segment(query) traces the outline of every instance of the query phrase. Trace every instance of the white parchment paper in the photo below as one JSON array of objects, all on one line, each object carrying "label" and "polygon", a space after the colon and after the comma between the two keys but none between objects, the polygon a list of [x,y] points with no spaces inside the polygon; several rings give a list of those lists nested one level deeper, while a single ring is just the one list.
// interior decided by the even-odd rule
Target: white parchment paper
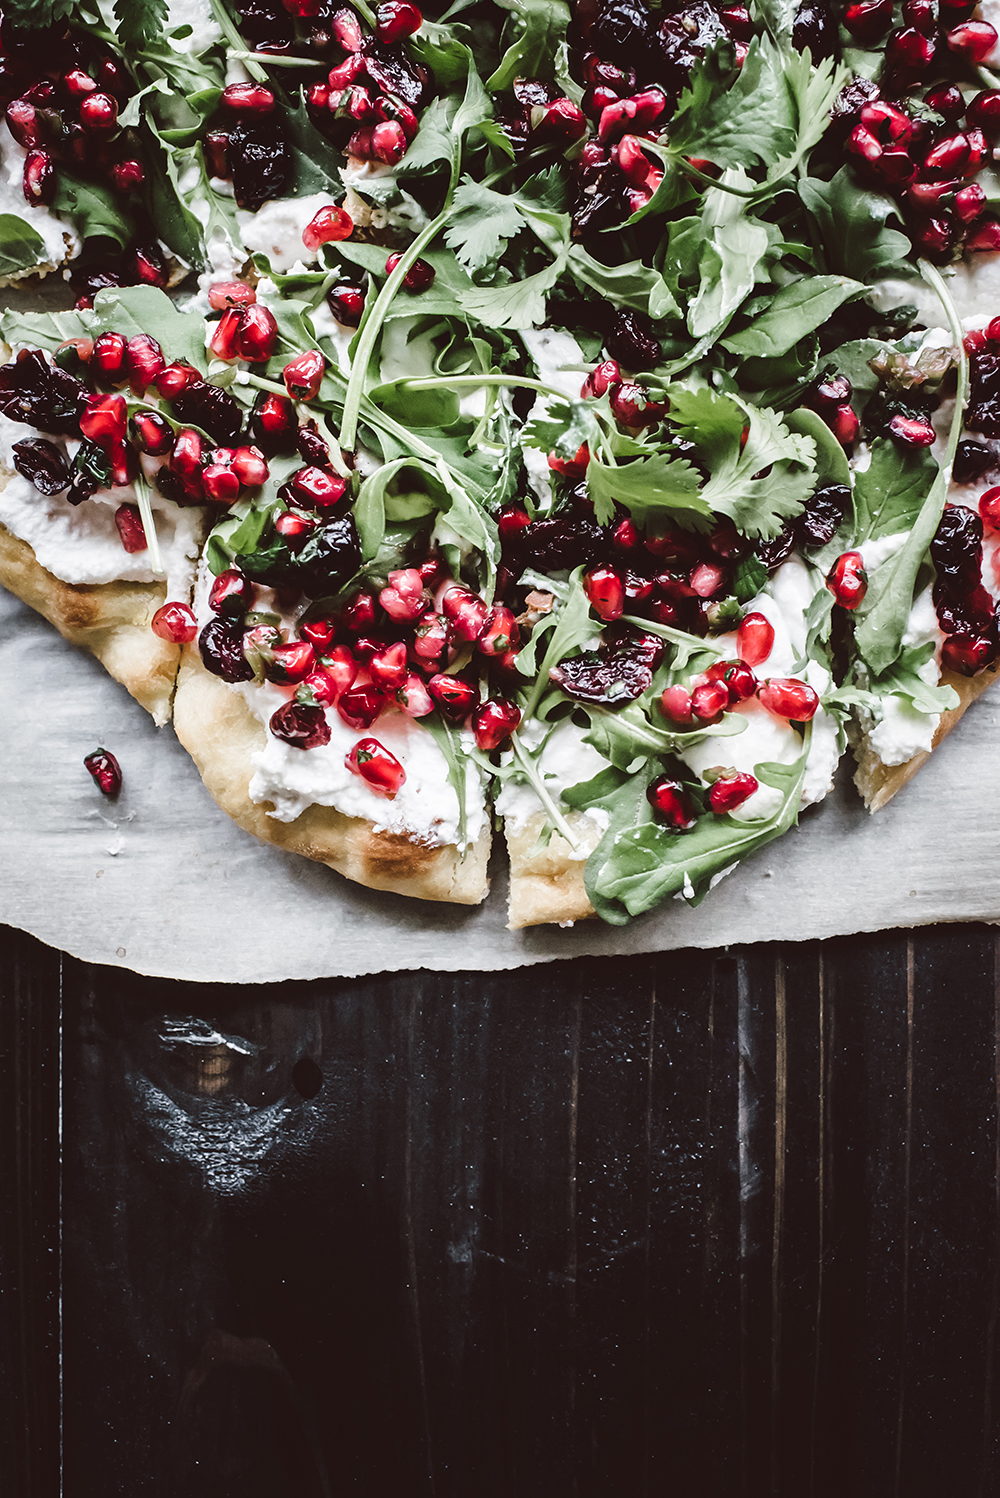
[{"label": "white parchment paper", "polygon": [[[63,641],[46,622],[0,589],[0,919],[84,960],[128,967],[147,974],[202,981],[260,982],[412,969],[499,969],[585,955],[614,955],[778,939],[800,940],[939,921],[1000,918],[1000,697],[986,694],[911,784],[877,817],[869,817],[850,785],[846,762],[836,791],[824,804],[803,814],[801,826],[735,871],[695,910],[675,900],[624,929],[587,921],[574,927],[506,931],[506,878],[501,855],[487,904],[473,911],[362,890],[324,867],[260,844],[219,812],[170,727],[159,729],[93,659]],[[114,752],[122,765],[125,786],[117,803],[103,799],[83,767],[82,758],[100,744]]]}]

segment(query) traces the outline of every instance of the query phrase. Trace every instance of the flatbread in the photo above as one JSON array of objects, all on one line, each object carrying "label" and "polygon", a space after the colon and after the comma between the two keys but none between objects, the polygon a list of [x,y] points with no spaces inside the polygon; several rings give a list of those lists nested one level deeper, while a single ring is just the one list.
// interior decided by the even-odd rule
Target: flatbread
[{"label": "flatbread", "polygon": [[566,840],[555,831],[546,845],[540,844],[539,838],[546,824],[546,815],[540,811],[515,826],[509,819],[504,826],[510,864],[509,929],[514,930],[534,925],[554,923],[566,924],[595,916],[584,886],[584,870],[587,856],[598,846],[602,832],[585,813],[571,810],[565,813],[566,821],[581,845],[576,854]]},{"label": "flatbread", "polygon": [[181,654],[180,646],[159,638],[150,627],[153,614],[166,600],[166,582],[112,582],[104,584],[71,584],[61,581],[39,564],[30,545],[0,525],[0,583],[54,625],[63,637],[89,651],[162,726],[170,717],[172,696]]},{"label": "flatbread", "polygon": [[399,834],[376,831],[368,820],[349,817],[329,807],[312,805],[290,824],[266,815],[270,803],[254,804],[248,790],[254,771],[252,756],[266,744],[266,731],[239,694],[206,670],[195,647],[185,647],[173,707],[173,724],[179,740],[195,761],[205,785],[221,809],[241,827],[276,847],[328,865],[358,884],[416,898],[470,905],[481,903],[488,891],[486,872],[490,849],[489,827],[463,858],[455,845],[429,847]]},{"label": "flatbread", "polygon": [[904,763],[892,766],[885,765],[872,748],[866,735],[862,735],[852,746],[858,765],[854,780],[868,810],[873,813],[881,809],[917,772],[956,725],[969,706],[990,687],[1000,674],[1000,661],[972,678],[946,671],[941,673],[940,684],[954,688],[960,700],[956,707],[942,714],[929,751],[923,751]]}]

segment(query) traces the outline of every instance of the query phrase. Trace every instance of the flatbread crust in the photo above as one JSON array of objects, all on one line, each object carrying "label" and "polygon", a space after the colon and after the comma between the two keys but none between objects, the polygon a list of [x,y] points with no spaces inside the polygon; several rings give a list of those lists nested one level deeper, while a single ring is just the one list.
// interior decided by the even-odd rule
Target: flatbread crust
[{"label": "flatbread crust", "polygon": [[60,581],[38,563],[31,546],[0,525],[0,583],[54,625],[63,637],[93,654],[161,726],[170,718],[172,694],[180,660],[180,646],[156,637],[150,626],[153,614],[166,600],[166,582],[113,582],[105,584],[76,585]]},{"label": "flatbread crust", "polygon": [[1000,661],[972,678],[946,671],[941,673],[940,684],[953,687],[959,698],[959,705],[941,715],[941,720],[933,738],[931,750],[922,752],[900,765],[886,766],[872,748],[866,734],[852,745],[858,765],[854,780],[868,810],[873,813],[882,808],[916,773],[954,727],[967,709],[1000,676]]},{"label": "flatbread crust", "polygon": [[545,814],[540,811],[515,827],[508,819],[504,827],[510,863],[509,929],[514,930],[534,925],[556,923],[565,924],[595,916],[584,886],[585,859],[596,847],[602,835],[592,819],[577,810],[566,813],[566,821],[578,839],[580,846],[576,855],[568,842],[556,832],[544,847],[538,839],[546,823]]},{"label": "flatbread crust", "polygon": [[290,824],[266,815],[268,803],[257,805],[248,796],[254,770],[252,756],[266,744],[266,732],[240,694],[206,670],[195,648],[184,649],[174,702],[173,720],[178,739],[193,758],[209,792],[223,811],[245,830],[282,849],[325,864],[365,887],[423,899],[470,905],[482,902],[488,891],[486,870],[491,846],[488,829],[463,859],[454,845],[430,847],[398,834],[376,831],[370,822],[313,804]]}]

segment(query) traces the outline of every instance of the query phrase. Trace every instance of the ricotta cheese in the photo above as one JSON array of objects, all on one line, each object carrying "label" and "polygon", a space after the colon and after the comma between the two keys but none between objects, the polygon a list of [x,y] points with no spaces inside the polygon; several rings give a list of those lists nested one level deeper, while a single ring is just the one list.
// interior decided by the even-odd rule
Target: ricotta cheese
[{"label": "ricotta cheese", "polygon": [[[565,790],[591,779],[608,768],[609,762],[592,746],[583,741],[587,730],[567,718],[552,730],[541,752],[538,765],[541,778],[557,803]],[[529,784],[508,779],[495,802],[495,808],[516,830],[545,809],[534,788]],[[548,731],[547,725],[532,719],[520,729],[519,738],[525,749],[534,752]],[[601,808],[591,808],[578,814],[590,822],[601,836],[607,828],[610,816]],[[590,850],[582,848],[568,855],[583,861]],[[513,757],[509,751],[502,757],[505,764],[511,763]]]},{"label": "ricotta cheese", "polygon": [[38,266],[11,273],[3,279],[15,281],[32,274],[44,275],[80,253],[81,244],[78,235],[70,223],[57,217],[44,205],[28,206],[23,193],[23,172],[27,151],[13,140],[5,124],[0,129],[0,215],[12,215],[22,220],[41,237],[44,247]]},{"label": "ricotta cheese", "polygon": [[318,252],[308,251],[304,246],[302,236],[304,230],[322,207],[331,205],[332,199],[327,191],[303,197],[278,199],[265,203],[255,214],[238,208],[237,216],[247,253],[261,253],[267,256],[274,271],[288,273],[296,262],[315,262]]},{"label": "ricotta cheese", "polygon": [[[62,496],[43,496],[28,480],[14,470],[13,443],[46,435],[0,414],[0,525],[31,546],[38,562],[54,576],[69,584],[101,584],[116,581],[154,582],[147,552],[126,553],[113,518],[120,503],[137,503],[134,487],[98,491],[91,499],[75,507]],[[190,595],[202,534],[202,509],[180,507],[153,490],[151,496],[161,557],[167,577],[168,598],[185,602]],[[71,458],[80,444],[70,439],[47,436]]]}]

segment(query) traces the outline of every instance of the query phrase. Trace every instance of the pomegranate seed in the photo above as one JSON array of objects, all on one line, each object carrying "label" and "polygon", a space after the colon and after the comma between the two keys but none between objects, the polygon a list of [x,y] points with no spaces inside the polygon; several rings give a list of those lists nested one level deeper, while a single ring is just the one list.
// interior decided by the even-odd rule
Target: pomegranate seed
[{"label": "pomegranate seed", "polygon": [[310,466],[296,471],[291,480],[291,489],[297,500],[306,507],[323,509],[335,506],[342,498],[347,488],[347,480],[329,470]]},{"label": "pomegranate seed", "polygon": [[1000,221],[993,215],[989,214],[983,216],[966,235],[964,242],[964,250],[972,252],[991,252],[1000,250]]},{"label": "pomegranate seed", "polygon": [[583,581],[584,590],[593,608],[600,618],[607,622],[620,618],[624,611],[624,589],[622,579],[614,569],[603,565],[585,574]]},{"label": "pomegranate seed", "polygon": [[140,513],[136,505],[122,504],[117,508],[114,518],[124,550],[129,553],[135,553],[147,550],[147,541]]},{"label": "pomegranate seed", "polygon": [[214,613],[234,617],[242,616],[253,604],[254,596],[254,585],[248,577],[237,569],[231,567],[214,578],[209,597],[209,607]]},{"label": "pomegranate seed", "polygon": [[214,310],[224,312],[234,308],[249,306],[256,302],[256,290],[242,281],[219,282],[210,287],[208,295],[210,307]]},{"label": "pomegranate seed", "polygon": [[339,715],[351,727],[357,729],[366,729],[376,720],[386,703],[386,695],[373,685],[365,685],[357,687],[352,687],[342,694],[337,705]]},{"label": "pomegranate seed", "polygon": [[407,648],[405,641],[396,641],[371,658],[368,664],[370,674],[375,684],[387,694],[392,694],[405,684],[408,675]]},{"label": "pomegranate seed", "polygon": [[969,156],[962,175],[967,178],[974,176],[990,157],[990,149],[985,134],[979,128],[971,128],[966,130],[966,136],[969,143]]},{"label": "pomegranate seed", "polygon": [[317,654],[322,656],[332,644],[336,633],[336,620],[328,615],[301,622],[298,627],[300,636],[312,644]]},{"label": "pomegranate seed", "polygon": [[917,78],[933,61],[935,45],[933,40],[924,36],[914,28],[909,27],[891,32],[886,45],[886,59],[903,74]]},{"label": "pomegranate seed", "polygon": [[251,430],[260,448],[269,456],[294,449],[298,432],[298,423],[294,404],[285,396],[261,393],[255,404],[250,419]]},{"label": "pomegranate seed", "polygon": [[11,134],[17,143],[28,150],[39,148],[44,144],[46,138],[43,124],[33,104],[22,98],[11,100],[6,110],[5,117]]},{"label": "pomegranate seed", "polygon": [[164,604],[154,613],[151,623],[152,632],[163,640],[177,644],[189,643],[195,639],[197,632],[197,622],[193,610],[184,603],[171,601]]},{"label": "pomegranate seed", "polygon": [[[388,165],[394,165],[400,161],[406,152],[408,141],[402,126],[397,121],[385,121],[374,126],[371,139],[372,158]],[[410,285],[409,290],[415,289]]]},{"label": "pomegranate seed", "polygon": [[131,266],[137,283],[151,285],[161,289],[167,285],[167,272],[159,252],[154,246],[149,245],[136,249],[131,256]]},{"label": "pomegranate seed", "polygon": [[726,584],[728,575],[726,569],[716,564],[704,562],[694,568],[690,576],[690,585],[696,596],[707,599],[715,595]]},{"label": "pomegranate seed", "polygon": [[835,412],[838,407],[850,401],[853,393],[851,382],[844,375],[832,375],[817,381],[809,393],[809,403],[818,411],[823,414]]},{"label": "pomegranate seed", "polygon": [[376,623],[378,606],[375,596],[366,592],[357,593],[344,609],[342,616],[343,627],[349,632],[358,635],[363,634]]},{"label": "pomegranate seed", "polygon": [[[741,4],[734,4],[723,8],[719,11],[719,15],[730,36],[750,43],[754,35],[752,19],[746,6]],[[887,3],[887,0],[881,0],[881,3]]]},{"label": "pomegranate seed", "polygon": [[776,715],[791,721],[804,722],[811,720],[819,705],[819,697],[813,688],[801,680],[789,678],[771,678],[761,686],[758,696],[763,706]]},{"label": "pomegranate seed", "polygon": [[438,554],[432,554],[418,569],[425,586],[432,589],[445,580],[451,581],[451,572],[445,560]]},{"label": "pomegranate seed", "polygon": [[774,642],[774,630],[766,616],[758,612],[753,612],[745,615],[737,630],[736,643],[737,651],[741,660],[750,667],[754,667],[764,662],[770,655]]},{"label": "pomegranate seed", "polygon": [[346,148],[346,155],[362,161],[371,160],[373,156],[372,141],[373,127],[369,126],[356,131],[351,137]]},{"label": "pomegranate seed", "polygon": [[285,703],[272,716],[269,723],[270,733],[280,740],[302,750],[325,746],[330,741],[331,730],[322,707],[313,704],[297,702],[293,699]]},{"label": "pomegranate seed", "polygon": [[[584,114],[593,121],[599,120],[604,109],[618,102],[619,96],[616,90],[607,85],[599,84],[587,89],[581,101],[581,107]],[[584,165],[592,164],[587,160]]]},{"label": "pomegranate seed", "polygon": [[675,723],[687,725],[693,723],[692,695],[683,685],[675,685],[665,689],[660,698],[662,710],[665,716]]},{"label": "pomegranate seed", "polygon": [[388,586],[379,592],[379,602],[392,619],[402,622],[412,622],[423,616],[431,607],[419,569],[409,568],[388,573]]},{"label": "pomegranate seed", "polygon": [[93,346],[92,363],[100,373],[101,377],[111,383],[126,379],[128,343],[124,336],[115,332],[105,332],[96,339]]},{"label": "pomegranate seed", "polygon": [[353,83],[359,77],[366,76],[366,58],[359,53],[353,53],[342,63],[330,70],[327,80],[331,95],[331,109],[333,105],[333,95],[338,94]]},{"label": "pomegranate seed", "polygon": [[404,0],[386,0],[376,8],[376,34],[380,42],[386,45],[391,45],[415,34],[422,24],[423,19],[421,11],[414,5]]},{"label": "pomegranate seed", "polygon": [[861,108],[860,115],[861,124],[869,129],[880,141],[904,144],[913,135],[913,122],[902,110],[885,100],[877,99],[867,103]]},{"label": "pomegranate seed", "polygon": [[646,794],[650,804],[664,819],[668,825],[678,832],[687,831],[694,827],[697,820],[689,794],[681,783],[665,775],[661,775],[648,786]]},{"label": "pomegranate seed", "polygon": [[152,456],[162,456],[169,452],[173,444],[174,438],[173,429],[163,416],[153,411],[136,412],[132,419],[134,437],[141,451]]},{"label": "pomegranate seed", "polygon": [[334,205],[329,205],[320,209],[303,231],[302,240],[306,249],[313,252],[319,249],[322,244],[345,240],[353,234],[354,224],[350,215],[344,208]]},{"label": "pomegranate seed", "polygon": [[104,395],[96,394],[89,397],[88,406],[80,418],[80,427],[84,437],[99,444],[106,452],[111,446],[123,443],[127,428],[127,405],[124,397],[120,395]]},{"label": "pomegranate seed", "polygon": [[943,668],[971,678],[995,660],[997,655],[997,648],[994,642],[983,636],[961,633],[948,635],[942,646],[941,661]]},{"label": "pomegranate seed", "polygon": [[572,459],[566,459],[554,451],[549,453],[547,459],[548,467],[558,475],[571,481],[576,482],[583,478],[590,461],[589,445],[585,443],[580,446]]},{"label": "pomegranate seed", "polygon": [[239,479],[230,467],[215,463],[207,465],[201,475],[204,494],[207,499],[224,504],[231,504],[238,498],[240,487]]},{"label": "pomegranate seed", "polygon": [[364,40],[359,19],[353,10],[343,8],[335,13],[330,23],[330,28],[333,39],[343,51],[351,53],[360,52]]},{"label": "pomegranate seed", "polygon": [[610,359],[601,362],[596,367],[587,377],[581,389],[581,398],[598,398],[602,396],[610,389],[621,383],[621,373],[617,361]]},{"label": "pomegranate seed", "polygon": [[[327,705],[335,705],[340,696],[353,685],[359,670],[359,665],[349,648],[344,645],[336,645],[323,658],[317,670],[305,679],[305,685],[311,687],[315,693],[321,685],[324,695],[317,700],[322,700]],[[321,683],[316,681],[316,677],[322,677]]]},{"label": "pomegranate seed", "polygon": [[174,363],[167,366],[154,382],[158,393],[164,399],[173,400],[192,383],[200,379],[197,371],[191,366],[184,363]]},{"label": "pomegranate seed", "polygon": [[745,662],[739,661],[718,662],[705,672],[705,679],[719,681],[726,686],[729,696],[729,705],[735,705],[742,701],[747,700],[756,693],[758,684],[753,672]]},{"label": "pomegranate seed", "polygon": [[273,648],[266,672],[267,679],[279,683],[297,683],[302,681],[314,670],[316,663],[315,649],[309,641],[295,641],[297,642],[275,644]]},{"label": "pomegranate seed", "polygon": [[650,401],[643,387],[634,382],[627,381],[612,389],[610,396],[610,405],[611,413],[617,421],[627,426],[647,425],[659,420],[663,413],[664,406]]},{"label": "pomegranate seed", "polygon": [[883,181],[896,186],[904,185],[910,182],[916,174],[917,167],[905,148],[886,148],[875,164],[875,172]]},{"label": "pomegranate seed", "polygon": [[294,400],[307,401],[315,398],[319,391],[325,367],[325,361],[322,354],[317,350],[307,350],[291,361],[283,368],[283,378],[289,397]]},{"label": "pomegranate seed", "polygon": [[902,19],[905,25],[913,27],[929,38],[937,31],[938,17],[938,8],[935,0],[904,0],[902,7]]},{"label": "pomegranate seed", "polygon": [[134,335],[127,343],[127,363],[129,380],[134,390],[141,394],[164,371],[165,363],[159,343],[149,334]]},{"label": "pomegranate seed", "polygon": [[73,68],[63,74],[60,80],[62,86],[71,98],[81,98],[97,89],[97,83],[83,68]]},{"label": "pomegranate seed", "polygon": [[587,122],[583,110],[568,98],[562,96],[543,107],[540,118],[533,128],[533,134],[548,140],[571,144],[587,133]]},{"label": "pomegranate seed", "polygon": [[931,254],[940,255],[950,251],[953,238],[953,224],[948,216],[939,215],[926,219],[915,235],[916,241],[924,251]]},{"label": "pomegranate seed", "polygon": [[246,306],[238,315],[239,321],[234,338],[235,347],[239,357],[249,362],[265,362],[273,356],[278,336],[278,325],[273,313],[261,303]]},{"label": "pomegranate seed", "polygon": [[104,92],[98,91],[89,94],[82,99],[79,110],[79,119],[85,130],[94,133],[108,133],[116,127],[118,116],[118,107],[114,98]]},{"label": "pomegranate seed", "polygon": [[206,132],[203,144],[207,169],[210,177],[226,180],[230,174],[228,156],[229,136],[227,132],[217,131]]},{"label": "pomegranate seed", "polygon": [[875,135],[860,122],[852,131],[846,143],[847,150],[872,164],[878,161],[883,152],[883,147]]},{"label": "pomegranate seed", "polygon": [[[403,279],[403,287],[412,294],[418,294],[430,288],[435,278],[435,272],[433,267],[425,261],[417,259],[407,272]],[[387,275],[391,274],[402,257],[397,253],[389,256],[386,262],[385,270]]]},{"label": "pomegranate seed", "polygon": [[831,417],[827,419],[827,423],[834,435],[845,449],[849,449],[857,439],[860,432],[860,421],[850,405],[845,404],[837,408],[836,412]]},{"label": "pomegranate seed", "polygon": [[969,223],[979,216],[986,204],[986,195],[979,183],[970,183],[955,194],[954,209],[956,217],[963,223]]},{"label": "pomegranate seed", "polygon": [[948,48],[974,66],[983,63],[996,46],[998,38],[998,34],[995,28],[986,21],[968,20],[948,31],[945,38]]},{"label": "pomegranate seed", "polygon": [[419,128],[419,122],[416,115],[410,107],[395,97],[387,95],[379,95],[375,101],[376,112],[383,120],[397,124],[402,129],[407,145],[413,140]]},{"label": "pomegranate seed", "polygon": [[234,451],[232,462],[232,467],[242,485],[249,487],[257,487],[264,483],[269,476],[269,469],[262,452],[255,446],[241,446]]},{"label": "pomegranate seed", "polygon": [[137,456],[134,451],[126,442],[122,441],[113,445],[109,453],[111,471],[109,487],[122,487],[132,482],[138,473],[138,463]]},{"label": "pomegranate seed", "polygon": [[450,721],[460,722],[478,707],[480,699],[478,688],[473,684],[458,677],[442,673],[432,675],[427,684],[428,690],[435,703]]},{"label": "pomegranate seed", "polygon": [[892,0],[861,0],[847,7],[843,18],[845,27],[855,36],[864,41],[872,40],[884,34],[892,25],[893,13]]},{"label": "pomegranate seed", "polygon": [[442,660],[446,655],[451,641],[451,631],[449,621],[440,613],[429,611],[418,620],[415,629],[412,649],[417,661],[426,670],[439,668]]},{"label": "pomegranate seed", "polygon": [[691,694],[691,708],[694,716],[704,722],[716,722],[730,703],[729,689],[725,682],[715,679],[703,680],[695,686]]},{"label": "pomegranate seed", "polygon": [[925,102],[929,108],[949,122],[956,122],[967,112],[964,97],[959,89],[953,85],[945,85],[933,90],[925,96]]},{"label": "pomegranate seed", "polygon": [[473,729],[477,746],[483,752],[488,753],[500,747],[520,725],[522,715],[520,710],[515,704],[503,699],[490,699],[481,705],[476,712],[473,721]]},{"label": "pomegranate seed", "polygon": [[427,715],[435,709],[433,701],[422,678],[415,673],[410,673],[407,677],[405,684],[395,692],[395,700],[402,710],[414,718],[419,718]]},{"label": "pomegranate seed", "polygon": [[102,793],[109,798],[117,797],[122,786],[122,773],[119,763],[114,755],[101,746],[83,758],[83,764]]},{"label": "pomegranate seed", "polygon": [[316,527],[317,523],[315,519],[290,512],[285,512],[275,517],[274,526],[277,533],[282,537],[292,550],[297,550],[305,541],[307,537]]},{"label": "pomegranate seed", "polygon": [[25,159],[22,176],[22,189],[25,200],[31,206],[37,206],[50,201],[55,185],[55,172],[53,158],[48,151],[37,149],[29,151]]},{"label": "pomegranate seed", "polygon": [[504,606],[494,606],[489,612],[486,624],[476,644],[480,652],[490,657],[502,655],[520,644],[520,632],[512,611]]},{"label": "pomegranate seed", "polygon": [[995,532],[1000,532],[1000,487],[989,489],[983,493],[978,502],[979,513],[988,529]]},{"label": "pomegranate seed", "polygon": [[460,586],[447,588],[440,602],[440,610],[451,623],[453,636],[457,639],[468,642],[477,640],[485,627],[490,608],[479,596]]},{"label": "pomegranate seed", "polygon": [[388,799],[393,799],[406,780],[405,771],[395,756],[374,738],[364,738],[357,743],[345,757],[345,763],[350,770],[362,778],[375,791]]},{"label": "pomegranate seed", "polygon": [[141,163],[133,158],[126,158],[113,164],[111,168],[111,174],[114,185],[121,193],[128,194],[138,191],[145,181],[145,170]]},{"label": "pomegranate seed", "polygon": [[230,84],[224,88],[220,100],[221,105],[237,115],[266,115],[272,113],[276,103],[275,96],[270,89],[258,83],[248,82],[239,82]]},{"label": "pomegranate seed", "polygon": [[967,123],[971,126],[982,130],[989,135],[996,135],[1000,130],[1000,90],[991,89],[979,92],[966,106],[965,112]]},{"label": "pomegranate seed", "polygon": [[931,148],[924,159],[923,168],[924,173],[931,176],[949,177],[961,175],[968,160],[969,152],[969,141],[964,133],[959,132],[946,137]]},{"label": "pomegranate seed", "polygon": [[956,193],[960,186],[961,179],[945,179],[933,183],[913,182],[908,186],[907,197],[912,203],[926,211],[934,208],[943,200],[949,198]]},{"label": "pomegranate seed", "polygon": [[711,810],[715,813],[721,815],[731,811],[742,804],[759,789],[758,780],[751,774],[744,771],[719,777],[710,788],[708,799]]},{"label": "pomegranate seed", "polygon": [[889,434],[903,446],[914,447],[930,446],[937,439],[933,425],[927,420],[912,419],[896,413],[889,422]]},{"label": "pomegranate seed", "polygon": [[858,551],[849,551],[838,557],[826,578],[826,585],[832,594],[836,603],[845,610],[853,610],[859,607],[867,592],[867,574],[864,568],[862,554]]},{"label": "pomegranate seed", "polygon": [[345,283],[332,288],[327,294],[327,303],[335,319],[344,327],[358,327],[364,311],[365,301],[364,292],[360,287]]},{"label": "pomegranate seed", "polygon": [[630,570],[626,570],[624,581],[624,591],[626,600],[630,602],[643,602],[651,596],[654,584],[652,580]]}]

